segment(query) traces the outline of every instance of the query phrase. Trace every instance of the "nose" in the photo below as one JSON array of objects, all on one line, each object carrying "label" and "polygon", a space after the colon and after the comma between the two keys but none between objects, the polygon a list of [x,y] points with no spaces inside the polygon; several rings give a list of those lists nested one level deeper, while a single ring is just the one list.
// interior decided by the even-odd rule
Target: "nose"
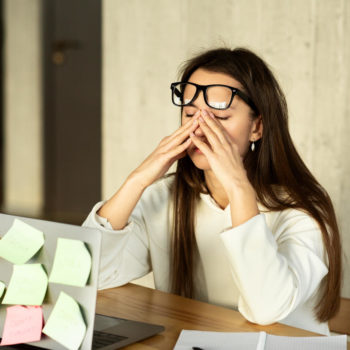
[{"label": "nose", "polygon": [[[195,107],[199,110],[208,110],[208,107],[205,102],[203,94],[203,91],[200,91],[198,95],[194,101],[192,102],[194,107]],[[194,132],[195,135],[199,137],[203,137],[204,135],[202,130],[199,126]]]},{"label": "nose", "polygon": [[198,137],[203,137],[204,135],[204,134],[201,128],[198,126],[194,132],[194,134]]}]

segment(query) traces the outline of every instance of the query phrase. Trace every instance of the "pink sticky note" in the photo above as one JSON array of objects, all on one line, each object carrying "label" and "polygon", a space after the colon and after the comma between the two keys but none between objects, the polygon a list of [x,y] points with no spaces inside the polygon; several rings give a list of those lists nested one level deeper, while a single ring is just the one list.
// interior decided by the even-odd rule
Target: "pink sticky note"
[{"label": "pink sticky note", "polygon": [[31,342],[40,341],[43,323],[43,315],[41,306],[23,306],[18,305],[7,308],[7,310],[2,339],[0,346]]}]

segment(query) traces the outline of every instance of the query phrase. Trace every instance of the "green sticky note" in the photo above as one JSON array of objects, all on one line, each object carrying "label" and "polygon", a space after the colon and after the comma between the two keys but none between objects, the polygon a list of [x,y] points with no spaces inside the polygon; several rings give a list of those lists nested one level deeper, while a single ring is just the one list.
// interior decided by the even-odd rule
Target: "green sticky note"
[{"label": "green sticky note", "polygon": [[23,265],[13,265],[13,273],[4,298],[1,304],[24,305],[42,305],[42,303],[46,293],[48,281],[46,273],[41,264],[27,264]]},{"label": "green sticky note", "polygon": [[49,282],[57,283],[81,287],[86,285],[91,269],[91,256],[83,241],[63,238],[58,238],[54,261],[49,280]]},{"label": "green sticky note", "polygon": [[0,241],[0,257],[5,259],[14,264],[23,264],[25,263],[36,254],[39,249],[43,246],[44,242],[44,236],[42,232],[18,219],[15,219],[11,227],[3,237]]},{"label": "green sticky note", "polygon": [[43,333],[47,335],[67,348],[71,350],[75,350],[79,348],[84,338],[86,331],[86,326],[83,317],[81,313],[79,304],[69,295],[61,291],[56,303],[49,317],[43,330]]},{"label": "green sticky note", "polygon": [[1,298],[4,292],[5,288],[5,286],[4,282],[0,281],[0,298]]}]

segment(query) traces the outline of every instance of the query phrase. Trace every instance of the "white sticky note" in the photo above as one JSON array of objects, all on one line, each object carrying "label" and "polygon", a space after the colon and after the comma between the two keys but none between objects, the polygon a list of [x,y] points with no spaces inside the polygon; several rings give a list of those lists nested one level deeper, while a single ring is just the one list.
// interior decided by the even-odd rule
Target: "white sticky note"
[{"label": "white sticky note", "polygon": [[27,264],[23,265],[13,265],[13,273],[4,298],[1,304],[22,305],[41,305],[45,296],[47,288],[48,280],[47,276],[41,264]]},{"label": "white sticky note", "polygon": [[42,232],[18,219],[15,219],[11,227],[3,237],[0,241],[0,257],[5,259],[14,264],[24,264],[35,255],[38,251],[44,244],[44,236]]},{"label": "white sticky note", "polygon": [[58,238],[54,261],[51,273],[48,281],[52,283],[57,283],[81,287],[85,286],[89,277],[91,268],[91,256],[83,241],[71,239]]},{"label": "white sticky note", "polygon": [[77,350],[80,346],[85,336],[86,330],[86,326],[78,304],[72,297],[65,293],[61,292],[42,332],[47,335],[70,350]]}]

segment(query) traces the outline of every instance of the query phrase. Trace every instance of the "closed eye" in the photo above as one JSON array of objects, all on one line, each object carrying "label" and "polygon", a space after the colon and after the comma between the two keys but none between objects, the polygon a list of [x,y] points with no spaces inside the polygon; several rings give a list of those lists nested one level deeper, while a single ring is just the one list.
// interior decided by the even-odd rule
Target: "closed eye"
[{"label": "closed eye", "polygon": [[[225,117],[218,116],[214,115],[216,119],[221,120],[225,120],[229,119],[229,116]],[[189,118],[194,116],[194,114],[190,114],[186,113],[185,116]]]},{"label": "closed eye", "polygon": [[228,115],[227,117],[223,117],[214,115],[216,119],[221,120],[225,120],[229,119]]}]

